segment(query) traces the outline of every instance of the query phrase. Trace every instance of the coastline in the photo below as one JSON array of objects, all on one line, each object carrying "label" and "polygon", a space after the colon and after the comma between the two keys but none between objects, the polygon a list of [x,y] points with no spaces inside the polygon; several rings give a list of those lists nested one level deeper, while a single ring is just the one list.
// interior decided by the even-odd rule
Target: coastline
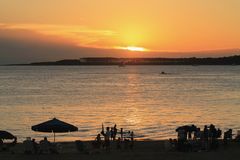
[{"label": "coastline", "polygon": [[195,57],[187,58],[124,58],[102,57],[91,57],[76,59],[67,59],[55,61],[35,62],[23,64],[9,64],[5,66],[69,66],[88,66],[95,65],[99,66],[104,65],[108,66],[116,65],[120,67],[123,67],[127,65],[190,65],[194,66],[203,65],[240,65],[240,55],[234,55],[236,56],[222,57],[213,57],[199,58]]}]

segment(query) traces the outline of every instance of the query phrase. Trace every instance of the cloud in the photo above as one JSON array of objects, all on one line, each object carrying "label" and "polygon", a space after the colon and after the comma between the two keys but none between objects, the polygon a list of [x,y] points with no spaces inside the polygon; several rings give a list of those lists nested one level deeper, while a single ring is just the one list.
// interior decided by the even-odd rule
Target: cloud
[{"label": "cloud", "polygon": [[[46,32],[42,30],[40,32],[33,29],[27,29],[30,28],[34,28],[33,26],[29,27],[17,25],[18,26],[6,25],[0,24],[0,64],[18,64],[34,62],[49,61],[54,61],[64,59],[75,59],[83,57],[136,57],[138,56],[143,58],[145,53],[130,52],[125,50],[105,47],[95,45],[97,46],[88,46],[80,45],[72,41],[65,37],[48,33],[51,27],[44,27],[48,28]],[[80,36],[85,33],[91,33],[98,34],[103,36],[115,35],[110,31],[99,31],[83,30],[76,32],[74,30],[70,31],[75,33],[73,34],[79,34]]]},{"label": "cloud", "polygon": [[40,61],[49,61],[63,59],[67,59],[74,58],[74,59],[82,57],[99,56],[108,56],[113,55],[115,51],[106,50],[106,49],[88,47],[78,46],[73,41],[68,41],[64,38],[58,36],[43,34],[45,33],[40,33],[35,31],[26,29],[25,27],[21,28],[11,28],[1,25],[0,30],[0,64],[26,63]]},{"label": "cloud", "polygon": [[12,30],[25,30],[32,31],[36,33],[39,33],[43,35],[52,36],[56,36],[74,44],[80,46],[88,47],[105,48],[112,48],[112,46],[117,45],[113,43],[116,43],[118,35],[116,32],[110,30],[98,29],[91,29],[85,26],[73,25],[59,25],[39,24],[6,24],[2,23],[0,26],[1,29]]}]

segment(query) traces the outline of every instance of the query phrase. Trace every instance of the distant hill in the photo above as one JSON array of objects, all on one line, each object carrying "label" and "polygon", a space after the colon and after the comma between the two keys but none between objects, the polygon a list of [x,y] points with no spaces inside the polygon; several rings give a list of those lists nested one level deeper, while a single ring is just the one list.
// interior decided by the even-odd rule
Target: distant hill
[{"label": "distant hill", "polygon": [[198,58],[194,57],[190,58],[122,58],[102,57],[95,57],[87,58],[73,59],[67,60],[69,59],[52,62],[38,62],[27,64],[19,64],[22,65],[43,66],[48,65],[240,65],[240,55],[237,55],[233,56],[226,57],[212,58]]}]

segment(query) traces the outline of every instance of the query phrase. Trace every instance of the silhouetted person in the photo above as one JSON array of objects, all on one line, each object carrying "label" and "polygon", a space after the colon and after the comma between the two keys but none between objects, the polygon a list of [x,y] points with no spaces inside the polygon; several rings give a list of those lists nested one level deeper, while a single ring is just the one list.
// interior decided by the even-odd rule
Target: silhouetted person
[{"label": "silhouetted person", "polygon": [[117,132],[117,125],[115,124],[113,129],[114,137],[113,135],[113,140],[117,139],[116,138]]},{"label": "silhouetted person", "polygon": [[93,141],[93,146],[96,148],[100,148],[102,144],[101,137],[101,136],[99,133],[96,137],[94,143]]},{"label": "silhouetted person", "polygon": [[122,127],[120,131],[121,139],[122,141],[123,139],[123,129]]},{"label": "silhouetted person", "polygon": [[51,144],[48,140],[47,137],[43,137],[45,138],[39,142],[40,148],[40,153],[50,153],[51,148]]},{"label": "silhouetted person", "polygon": [[217,132],[217,138],[221,138],[222,134],[222,132],[218,127]]},{"label": "silhouetted person", "polygon": [[3,147],[3,141],[4,140],[0,139],[0,151],[2,151]]},{"label": "silhouetted person", "polygon": [[229,140],[232,140],[232,135],[233,137],[232,130],[233,129],[229,129],[228,134],[228,135]]},{"label": "silhouetted person", "polygon": [[101,142],[101,136],[102,135],[98,134],[95,140],[97,141],[95,142]]},{"label": "silhouetted person", "polygon": [[47,138],[48,137],[44,137],[44,139],[39,142],[42,143],[50,144],[50,143]]},{"label": "silhouetted person", "polygon": [[201,132],[200,128],[197,128],[195,132],[194,133],[194,140],[200,140],[201,136]]},{"label": "silhouetted person", "polygon": [[217,130],[213,124],[211,124],[209,128],[209,138],[210,142],[209,142],[211,150],[212,149],[216,149],[218,145],[217,140]]},{"label": "silhouetted person", "polygon": [[133,149],[134,145],[134,133],[133,130],[130,134],[130,140],[131,138],[130,144],[130,148]]},{"label": "silhouetted person", "polygon": [[178,133],[178,143],[177,148],[179,151],[183,151],[185,146],[185,143],[187,139],[187,132],[185,127],[183,126],[176,129],[178,130],[176,130]]},{"label": "silhouetted person", "polygon": [[110,129],[108,126],[106,129],[106,133],[104,135],[104,145],[107,151],[111,150],[110,149],[110,135],[111,137]]},{"label": "silhouetted person", "polygon": [[209,132],[208,128],[205,124],[203,132],[204,136],[204,140],[207,141],[208,141],[209,133]]},{"label": "silhouetted person", "polygon": [[185,128],[187,129],[188,135],[188,139],[192,139],[192,133],[197,130],[197,127],[194,125],[190,125],[192,126],[186,126]]},{"label": "silhouetted person", "polygon": [[208,140],[209,136],[209,130],[207,126],[205,124],[203,132],[204,142],[203,140],[204,147],[203,148],[207,150],[209,149],[208,141],[209,139]]},{"label": "silhouetted person", "polygon": [[106,133],[106,137],[109,141],[111,136],[110,128],[108,127],[107,126],[106,131],[105,135]]},{"label": "silhouetted person", "polygon": [[36,139],[32,139],[33,150],[34,154],[37,154],[38,152],[38,145],[35,140]]}]

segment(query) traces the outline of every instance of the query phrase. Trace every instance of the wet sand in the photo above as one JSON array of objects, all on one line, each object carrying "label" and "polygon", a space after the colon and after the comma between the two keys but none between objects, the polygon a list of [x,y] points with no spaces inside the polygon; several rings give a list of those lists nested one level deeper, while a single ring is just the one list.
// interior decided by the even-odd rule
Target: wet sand
[{"label": "wet sand", "polygon": [[137,141],[134,145],[134,150],[128,149],[117,150],[115,144],[110,145],[112,148],[109,152],[103,149],[97,150],[91,148],[90,142],[83,142],[89,149],[89,154],[83,153],[78,152],[74,142],[69,142],[61,143],[62,148],[59,154],[30,155],[23,154],[23,148],[22,144],[18,144],[14,149],[14,154],[10,152],[0,152],[0,160],[60,160],[80,160],[78,159],[85,160],[120,160],[154,160],[158,159],[165,160],[209,160],[236,160],[240,159],[240,142],[236,143],[236,142],[230,144],[226,147],[220,146],[218,150],[206,152],[207,151],[195,152],[187,152],[167,151],[164,147],[164,141]]}]

